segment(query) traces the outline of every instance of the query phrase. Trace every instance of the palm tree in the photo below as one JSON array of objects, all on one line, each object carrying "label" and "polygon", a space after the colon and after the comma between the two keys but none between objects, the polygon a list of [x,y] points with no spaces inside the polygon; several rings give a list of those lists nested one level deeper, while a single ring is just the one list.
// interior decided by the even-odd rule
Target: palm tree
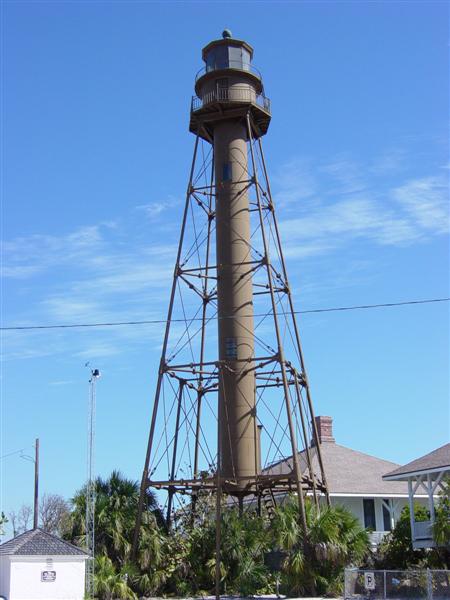
[{"label": "palm tree", "polygon": [[262,588],[266,586],[269,573],[264,563],[264,554],[270,547],[270,535],[267,525],[267,521],[253,513],[248,511],[241,515],[236,509],[224,511],[222,522],[221,553],[226,575],[224,581],[227,593],[237,593],[245,596],[257,593]]},{"label": "palm tree", "polygon": [[299,524],[298,504],[294,498],[290,498],[275,511],[272,530],[275,546],[286,553],[283,567],[284,573],[284,582],[288,589],[289,594],[302,594],[321,595],[334,592],[339,592],[342,585],[344,568],[350,564],[360,564],[369,551],[370,546],[368,534],[361,526],[356,518],[346,509],[341,506],[316,508],[308,499],[305,506],[308,531],[306,538]]},{"label": "palm tree", "polygon": [[95,563],[94,594],[102,600],[110,600],[114,598],[120,598],[124,600],[137,600],[137,596],[128,585],[128,577],[120,572],[118,573],[110,558],[101,555],[96,558]]},{"label": "palm tree", "polygon": [[[247,510],[242,516],[235,508],[224,510],[221,516],[221,560],[220,564],[221,584],[224,592],[228,594],[237,594],[248,596],[267,589],[270,574],[264,563],[264,554],[271,542],[266,520]],[[201,521],[196,523],[189,528],[185,527],[179,541],[180,548],[185,543],[184,561],[180,561],[172,579],[174,592],[184,595],[213,592],[215,583],[216,551],[215,537],[216,533],[216,524],[214,512],[210,512]],[[186,581],[190,587],[186,589]]]},{"label": "palm tree", "polygon": [[[113,471],[108,479],[97,478],[95,484],[95,554],[98,558],[101,569],[98,580],[103,589],[118,575],[117,585],[129,576],[132,585],[139,589],[143,586],[143,592],[154,591],[159,576],[158,571],[162,563],[162,546],[165,532],[161,529],[162,515],[152,492],[148,491],[145,497],[136,563],[132,567],[129,562],[133,536],[137,513],[140,490],[139,484],[122,476],[119,471]],[[85,546],[85,521],[86,489],[85,485],[72,499],[72,509],[64,537],[79,546]]]},{"label": "palm tree", "polygon": [[[95,552],[108,555],[115,562],[124,563],[129,555],[136,517],[139,498],[139,484],[124,477],[117,471],[113,471],[108,479],[97,478],[95,484]],[[86,486],[79,490],[71,501],[72,507],[70,518],[64,537],[71,540],[81,546],[85,545],[85,524]],[[154,529],[161,519],[160,511],[154,495],[148,490],[146,494],[144,505],[144,534],[150,529]]]}]

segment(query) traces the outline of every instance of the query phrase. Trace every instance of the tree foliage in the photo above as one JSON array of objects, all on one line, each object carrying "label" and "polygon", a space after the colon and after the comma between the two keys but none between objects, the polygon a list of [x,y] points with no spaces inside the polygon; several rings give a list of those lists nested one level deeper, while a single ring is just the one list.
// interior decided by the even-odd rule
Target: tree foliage
[{"label": "tree foliage", "polygon": [[128,575],[124,573],[118,572],[112,561],[108,556],[100,555],[95,560],[95,570],[94,593],[96,597],[106,600],[111,600],[117,598],[124,600],[137,600],[137,596],[128,585]]},{"label": "tree foliage", "polygon": [[[132,598],[133,589],[145,594],[153,594],[164,580],[163,557],[163,547],[165,535],[162,518],[154,495],[148,491],[145,497],[137,556],[134,565],[130,561],[133,536],[137,513],[139,497],[139,484],[126,478],[114,470],[108,479],[97,478],[95,482],[95,554],[96,558],[95,583],[99,598],[108,598],[105,590],[109,587],[118,590],[121,585],[122,598]],[[86,502],[86,485],[72,499],[72,510],[65,526],[64,537],[79,546],[86,547],[86,530],[85,526]]]},{"label": "tree foliage", "polygon": [[13,538],[20,534],[28,530],[31,526],[33,518],[33,510],[31,506],[23,504],[17,512],[13,510],[8,513],[9,521],[11,525],[13,532]]},{"label": "tree foliage", "polygon": [[[443,549],[436,548],[426,549],[413,549],[411,532],[410,515],[409,507],[405,506],[402,511],[400,517],[391,533],[387,535],[379,546],[374,558],[375,566],[381,569],[397,569],[401,570],[425,568],[447,568],[448,562],[448,553]],[[419,504],[414,504],[414,518],[416,522],[429,520],[430,516],[427,508]],[[440,509],[438,506],[436,513],[439,513]]]},{"label": "tree foliage", "polygon": [[3,511],[0,514],[0,539],[4,534],[4,525],[9,522],[8,518],[5,515]]},{"label": "tree foliage", "polygon": [[433,535],[435,540],[439,547],[450,549],[450,478],[447,478],[444,483],[442,491],[441,491],[438,505],[435,511],[435,523],[433,529]]},{"label": "tree foliage", "polygon": [[[405,506],[400,515],[399,519],[391,533],[386,536],[378,547],[376,559],[376,564],[379,568],[402,569],[406,569],[419,566],[423,561],[425,557],[425,550],[414,550],[412,544],[410,518],[410,511],[408,506]],[[429,518],[427,509],[421,505],[417,504],[414,507],[415,521],[425,521]]]},{"label": "tree foliage", "polygon": [[[232,508],[223,511],[221,518],[221,558],[220,567],[222,593],[248,595],[269,590],[271,583],[270,573],[264,563],[264,552],[270,547],[270,534],[267,521],[252,512],[244,512],[241,516],[236,509]],[[216,557],[216,521],[211,511],[200,523],[196,522],[176,534],[178,545],[183,555],[183,559],[173,573],[169,582],[176,593],[189,593],[213,592],[215,583]]]},{"label": "tree foliage", "polygon": [[[96,540],[95,588],[97,597],[102,600],[116,597],[133,599],[142,596],[172,595],[185,596],[210,594],[214,592],[216,564],[216,525],[214,501],[208,493],[197,498],[195,514],[189,505],[174,514],[174,527],[169,532],[153,495],[148,493],[145,502],[137,556],[131,561],[131,547],[138,505],[139,485],[123,477],[116,471],[106,480],[98,478],[96,482],[95,518]],[[284,558],[281,575],[282,587],[290,594],[316,593],[321,594],[338,592],[341,588],[344,566],[361,563],[369,548],[368,535],[349,512],[339,507],[318,509],[307,500],[308,537],[305,538],[299,524],[297,498],[291,498],[277,509],[274,517],[270,519],[267,514],[257,515],[253,505],[248,506],[241,515],[236,508],[223,508],[221,516],[221,535],[220,576],[221,593],[250,596],[259,593],[274,593],[276,574],[271,572],[265,561],[266,552],[275,548],[283,552]],[[85,511],[86,489],[82,488],[72,500],[72,509],[65,532],[65,538],[81,546],[85,545]]]},{"label": "tree foliage", "polygon": [[298,504],[295,498],[291,498],[276,510],[272,528],[275,546],[287,553],[283,567],[282,580],[284,591],[289,595],[329,595],[337,594],[342,591],[344,567],[361,564],[368,553],[370,547],[368,535],[359,522],[348,510],[340,506],[324,507],[318,508],[308,499],[305,505],[308,534],[306,538],[299,524],[298,511]]},{"label": "tree foliage", "polygon": [[69,517],[69,504],[63,497],[58,494],[44,494],[39,503],[39,526],[46,532],[56,535],[62,535],[66,527],[66,522]]},{"label": "tree foliage", "polygon": [[[60,494],[44,494],[39,501],[38,514],[38,527],[49,533],[62,536],[66,528],[66,521],[69,516],[69,504]],[[23,504],[18,511],[12,511],[8,514],[14,537],[29,530],[33,524],[33,508],[29,505]]]}]

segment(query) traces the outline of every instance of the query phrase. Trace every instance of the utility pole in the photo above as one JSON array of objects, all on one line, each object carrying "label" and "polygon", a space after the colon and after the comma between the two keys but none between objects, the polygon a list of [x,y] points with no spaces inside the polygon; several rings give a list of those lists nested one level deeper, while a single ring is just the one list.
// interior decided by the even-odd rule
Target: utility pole
[{"label": "utility pole", "polygon": [[95,452],[95,422],[96,400],[96,382],[100,375],[99,369],[91,369],[91,375],[89,381],[88,416],[88,425],[87,472],[86,499],[86,514],[85,519],[86,541],[86,547],[89,557],[87,561],[86,582],[86,594],[88,598],[94,598],[94,574],[95,552]]},{"label": "utility pole", "polygon": [[33,525],[33,529],[36,529],[38,526],[39,499],[39,438],[36,438],[35,443],[35,461],[34,459],[35,467],[34,490],[34,510]]}]

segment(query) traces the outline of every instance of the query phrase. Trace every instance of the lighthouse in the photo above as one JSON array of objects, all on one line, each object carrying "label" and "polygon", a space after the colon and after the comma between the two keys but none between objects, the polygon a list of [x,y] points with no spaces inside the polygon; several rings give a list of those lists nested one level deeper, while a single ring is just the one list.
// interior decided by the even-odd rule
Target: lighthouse
[{"label": "lighthouse", "polygon": [[[253,63],[253,46],[224,30],[221,37],[208,43],[202,50],[203,67],[196,74],[188,127],[195,139],[166,318],[160,362],[154,367],[157,374],[134,541],[137,548],[141,518],[148,487],[165,494],[165,509],[168,528],[188,506],[194,521],[197,501],[202,494],[216,494],[216,521],[219,525],[221,510],[227,510],[236,502],[241,513],[248,506],[271,515],[278,497],[293,491],[299,504],[300,525],[306,531],[305,496],[309,494],[318,507],[320,498],[330,502],[297,318],[262,143],[271,121],[271,104],[265,93],[262,76]],[[185,499],[177,504],[179,495]]]},{"label": "lighthouse", "polygon": [[218,357],[223,366],[218,389],[221,466],[222,475],[228,481],[233,479],[236,490],[255,478],[258,471],[256,407],[254,359],[254,331],[250,217],[249,186],[247,115],[251,115],[258,128],[258,136],[266,132],[270,121],[269,101],[264,97],[261,76],[252,65],[253,49],[247,42],[233,39],[230,30],[225,30],[221,39],[211,42],[203,49],[202,56],[205,66],[196,77],[195,90],[199,101],[191,114],[190,131],[200,135],[213,144],[215,180],[215,211],[216,233],[218,328]]}]

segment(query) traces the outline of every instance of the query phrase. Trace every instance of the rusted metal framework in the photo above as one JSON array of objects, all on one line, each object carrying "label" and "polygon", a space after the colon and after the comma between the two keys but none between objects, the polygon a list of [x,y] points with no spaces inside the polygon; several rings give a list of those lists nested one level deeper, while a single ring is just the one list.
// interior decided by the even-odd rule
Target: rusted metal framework
[{"label": "rusted metal framework", "polygon": [[[165,516],[170,527],[187,505],[194,514],[198,495],[207,492],[216,493],[218,518],[223,507],[236,502],[241,511],[247,506],[260,508],[275,501],[277,496],[291,492],[297,494],[301,524],[306,529],[304,498],[309,494],[317,504],[320,496],[329,501],[327,486],[296,317],[261,139],[270,121],[270,102],[264,95],[261,81],[249,69],[221,65],[219,87],[207,87],[214,73],[207,72],[195,83],[198,97],[192,100],[190,130],[196,135],[160,361],[141,487],[141,498],[134,542],[136,548],[145,493],[149,487],[166,492]],[[250,84],[224,87],[223,74],[228,72]],[[239,246],[239,263],[233,263],[234,250],[227,253],[227,244]],[[232,338],[230,320],[236,320],[241,338]],[[238,307],[229,302],[227,285],[233,288],[229,294],[239,300]],[[217,550],[220,555],[220,521],[217,517]],[[235,342],[246,337],[246,355]],[[224,147],[233,167],[225,163],[222,171]],[[283,461],[288,468],[278,473],[275,465]],[[232,40],[228,44],[250,48],[246,43]],[[226,42],[216,41],[205,47],[205,51]],[[238,219],[244,214],[249,230]],[[235,457],[242,458],[241,467],[234,464]],[[180,504],[179,495],[189,498]],[[233,402],[226,398],[235,394]]]},{"label": "rusted metal framework", "polygon": [[[207,354],[217,354],[217,271],[212,244],[215,217],[213,169],[211,152],[198,165],[199,145],[204,143],[197,136],[186,198],[161,356],[142,485],[168,491],[167,518],[171,517],[175,493],[194,494],[198,489],[217,489],[217,441],[210,434],[212,428],[228,426],[217,421],[217,394],[222,371],[229,369],[227,363]],[[263,428],[261,436],[267,435],[266,452],[261,457],[261,471],[253,481],[247,481],[243,492],[235,492],[237,496],[258,495],[270,489],[277,491],[298,491],[301,498],[308,491],[316,498],[318,494],[327,494],[326,483],[315,424],[314,414],[295,313],[261,141],[252,139],[249,143],[252,159],[252,169],[245,183],[254,194],[251,211],[257,216],[249,250],[248,270],[254,274],[254,303],[259,321],[255,325],[255,343],[259,350],[251,362],[245,362],[240,369],[254,369],[256,377],[258,419]],[[303,472],[298,460],[294,459],[291,474],[271,475],[269,466],[290,456],[297,457],[299,452],[304,453],[303,462],[308,467]],[[287,358],[284,348],[287,335],[296,352]],[[313,452],[318,454],[320,470],[317,474],[313,469]],[[222,481],[231,496],[236,480]],[[268,390],[276,390],[276,395],[284,404],[278,404]],[[162,472],[165,466],[167,478],[154,477],[155,473]],[[261,166],[262,179],[257,168],[258,162]],[[269,319],[273,329],[267,332]],[[247,125],[251,134],[250,117]],[[257,334],[266,325],[265,332]]]}]

